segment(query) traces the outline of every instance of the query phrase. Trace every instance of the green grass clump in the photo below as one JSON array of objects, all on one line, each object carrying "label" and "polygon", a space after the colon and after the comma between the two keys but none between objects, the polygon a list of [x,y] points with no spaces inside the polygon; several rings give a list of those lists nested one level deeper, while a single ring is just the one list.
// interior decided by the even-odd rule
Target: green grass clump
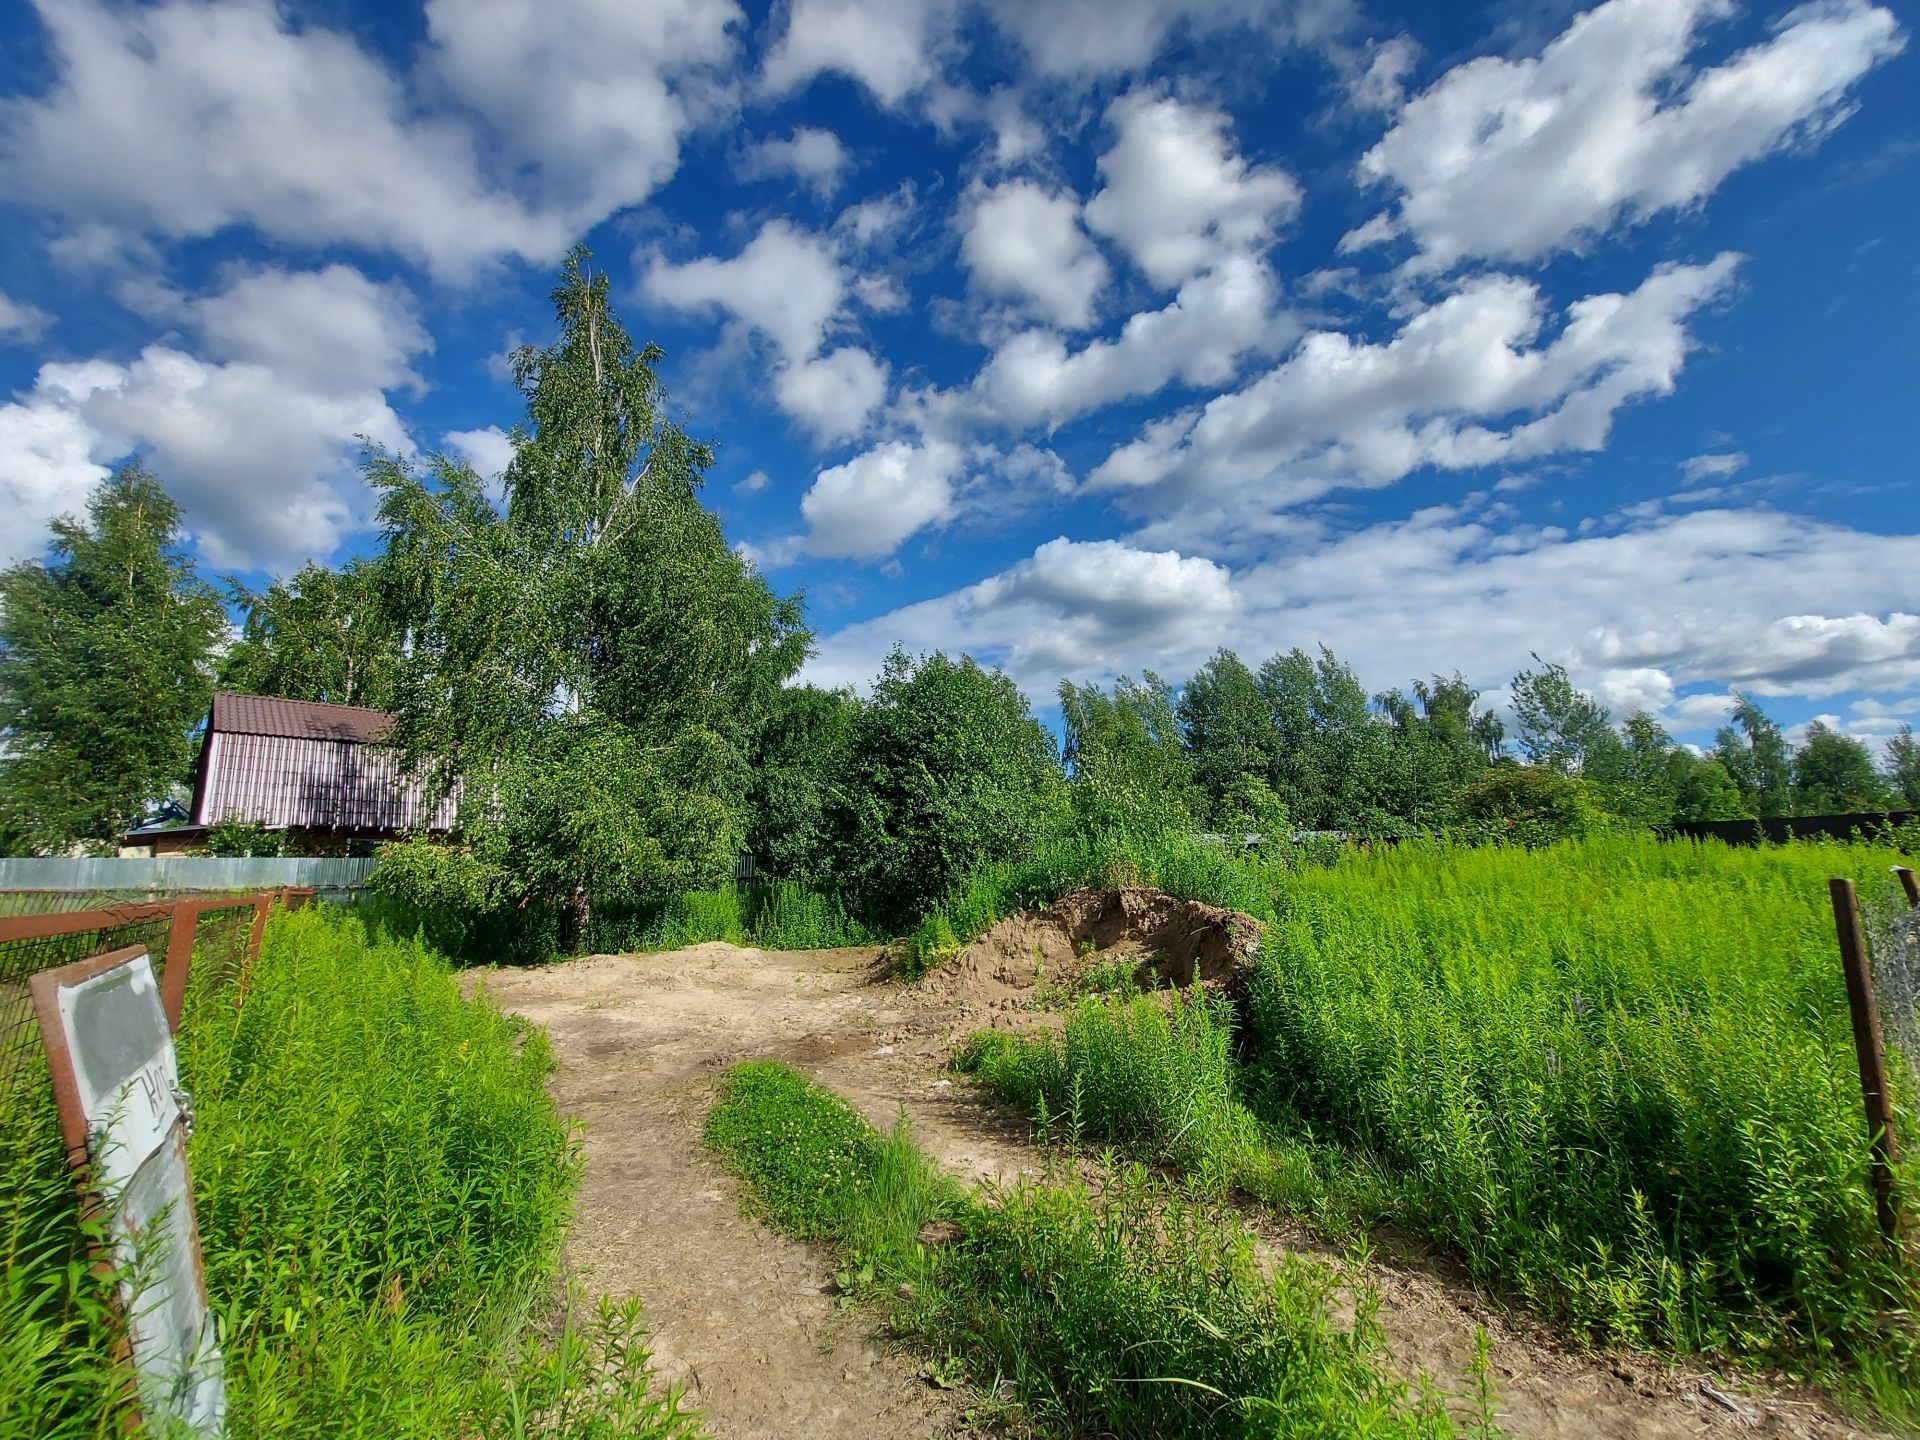
[{"label": "green grass clump", "polygon": [[589,950],[604,953],[668,950],[713,940],[772,949],[820,949],[879,943],[884,937],[851,913],[840,895],[787,880],[729,885],[716,890],[684,892],[635,910],[609,909],[595,916],[589,935]]},{"label": "green grass clump", "polygon": [[1080,999],[1059,1035],[1044,1031],[1020,1035],[991,1030],[974,1035],[961,1059],[961,1068],[975,1071],[1000,1093],[1028,1108],[1040,1122],[1040,1139],[1117,1141],[1135,1155],[1199,1172],[1213,1167],[1256,1127],[1235,1096],[1236,1070],[1231,1054],[1232,1018],[1228,1002],[1199,991],[1173,991],[1122,998],[1093,995]]},{"label": "green grass clump", "polygon": [[83,1229],[78,1220],[73,1174],[68,1165],[44,1059],[33,1053],[9,1077],[0,1115],[0,1326],[0,1437],[11,1440],[112,1435],[116,1424],[111,1398],[116,1380],[113,1358],[115,1277],[95,1274],[89,1261],[89,1241],[106,1238],[97,1226]]},{"label": "green grass clump", "polygon": [[[836,1246],[843,1289],[875,1295],[903,1294],[891,1313],[896,1329],[932,1356],[936,1374],[963,1367],[986,1392],[1009,1397],[1043,1433],[1137,1436],[1301,1437],[1449,1435],[1452,1428],[1431,1395],[1414,1396],[1388,1376],[1369,1304],[1363,1295],[1358,1322],[1344,1329],[1329,1316],[1345,1278],[1318,1262],[1291,1257],[1270,1278],[1255,1264],[1250,1237],[1235,1219],[1132,1167],[1097,1197],[1075,1179],[1027,1185],[981,1197],[965,1197],[912,1143],[904,1124],[883,1138],[831,1094],[780,1064],[752,1063],[735,1067],[707,1125],[707,1139],[745,1180],[752,1209],[784,1232]],[[951,1243],[929,1247],[919,1241],[928,1220],[947,1220],[958,1230]]]},{"label": "green grass clump", "polygon": [[[543,1035],[503,1016],[487,999],[463,1000],[444,960],[417,942],[372,938],[353,915],[319,906],[271,918],[243,1005],[235,1009],[233,988],[193,988],[177,1048],[198,1117],[189,1152],[209,1297],[221,1320],[232,1437],[419,1437],[669,1437],[695,1432],[674,1395],[649,1395],[651,1371],[637,1307],[561,1303],[555,1293],[557,1258],[579,1165],[575,1142],[543,1086],[552,1064]],[[35,1230],[16,1227],[10,1236],[0,1335],[0,1437],[113,1435],[110,1321],[91,1307],[69,1185],[63,1201],[49,1189]],[[39,1304],[37,1343],[59,1340],[59,1354],[33,1356],[13,1323],[20,1295]],[[65,1397],[54,1419],[16,1383],[36,1362],[44,1396]]]}]

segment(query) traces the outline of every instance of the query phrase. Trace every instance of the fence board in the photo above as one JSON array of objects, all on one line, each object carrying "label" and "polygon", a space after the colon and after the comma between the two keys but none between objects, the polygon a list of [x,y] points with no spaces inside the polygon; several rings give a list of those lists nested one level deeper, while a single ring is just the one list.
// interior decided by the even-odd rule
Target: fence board
[{"label": "fence board", "polygon": [[334,890],[362,888],[378,862],[373,858],[306,857],[182,857],[146,858],[0,858],[0,891],[62,891],[153,892],[234,891],[292,887]]}]

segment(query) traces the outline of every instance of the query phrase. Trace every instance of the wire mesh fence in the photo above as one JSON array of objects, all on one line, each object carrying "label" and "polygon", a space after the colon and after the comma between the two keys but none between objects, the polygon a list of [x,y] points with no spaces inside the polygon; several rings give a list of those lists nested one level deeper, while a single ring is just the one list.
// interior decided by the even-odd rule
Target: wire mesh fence
[{"label": "wire mesh fence", "polygon": [[51,913],[10,919],[0,931],[0,1125],[8,1124],[9,1112],[23,1089],[46,1093],[45,1068],[29,985],[34,974],[106,952],[140,943],[157,959],[165,955],[174,907],[164,901],[121,905],[81,912]]},{"label": "wire mesh fence", "polygon": [[107,952],[137,945],[146,948],[162,981],[170,1017],[177,1028],[187,1005],[242,1001],[267,912],[274,903],[299,903],[308,893],[282,890],[223,899],[125,901],[83,909],[31,904],[0,911],[0,1132],[41,1133],[39,1111],[52,1109],[51,1090],[30,985],[33,975]]},{"label": "wire mesh fence", "polygon": [[1916,1079],[1920,1079],[1920,908],[1910,905],[1903,894],[1891,894],[1864,908],[1863,920],[1872,967],[1873,984],[1885,1040],[1899,1053]]}]

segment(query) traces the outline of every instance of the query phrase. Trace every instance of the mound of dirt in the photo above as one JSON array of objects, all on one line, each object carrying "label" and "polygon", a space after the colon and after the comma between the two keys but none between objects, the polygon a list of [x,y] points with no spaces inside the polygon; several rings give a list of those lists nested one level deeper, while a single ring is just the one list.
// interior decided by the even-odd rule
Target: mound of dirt
[{"label": "mound of dirt", "polygon": [[1184,901],[1160,891],[1138,887],[1075,893],[1042,910],[1022,912],[999,923],[928,975],[925,984],[957,1003],[999,1012],[1029,1008],[1039,992],[1071,994],[1095,967],[1135,958],[1133,980],[1143,988],[1200,986],[1240,1001],[1258,944],[1260,926],[1250,915],[1194,901]]}]

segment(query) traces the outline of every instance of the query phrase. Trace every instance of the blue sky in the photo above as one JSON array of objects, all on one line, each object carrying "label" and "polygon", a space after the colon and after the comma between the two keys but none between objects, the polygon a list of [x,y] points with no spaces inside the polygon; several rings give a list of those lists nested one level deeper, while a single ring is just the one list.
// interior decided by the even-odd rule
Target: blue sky
[{"label": "blue sky", "polygon": [[180,499],[204,564],[251,578],[366,548],[371,503],[352,466],[359,434],[406,451],[457,450],[495,472],[519,407],[500,357],[547,335],[552,271],[570,243],[590,243],[636,336],[666,347],[663,376],[690,429],[718,446],[706,497],[779,589],[805,588],[819,644],[810,679],[859,683],[894,641],[999,662],[1043,703],[1059,679],[1186,673],[1221,644],[1249,658],[1326,642],[1377,689],[1456,667],[1491,695],[1537,650],[1616,708],[1652,708],[1683,738],[1707,740],[1737,686],[1792,724],[1820,715],[1868,739],[1920,717],[1920,538],[1915,525],[1915,338],[1920,321],[1920,77],[1902,18],[1865,0],[1770,8],[1697,0],[1389,8],[1380,0],[795,0],[766,11],[721,0],[432,0],[426,4],[43,1],[0,22],[0,561],[28,555],[116,459],[138,450]]}]

